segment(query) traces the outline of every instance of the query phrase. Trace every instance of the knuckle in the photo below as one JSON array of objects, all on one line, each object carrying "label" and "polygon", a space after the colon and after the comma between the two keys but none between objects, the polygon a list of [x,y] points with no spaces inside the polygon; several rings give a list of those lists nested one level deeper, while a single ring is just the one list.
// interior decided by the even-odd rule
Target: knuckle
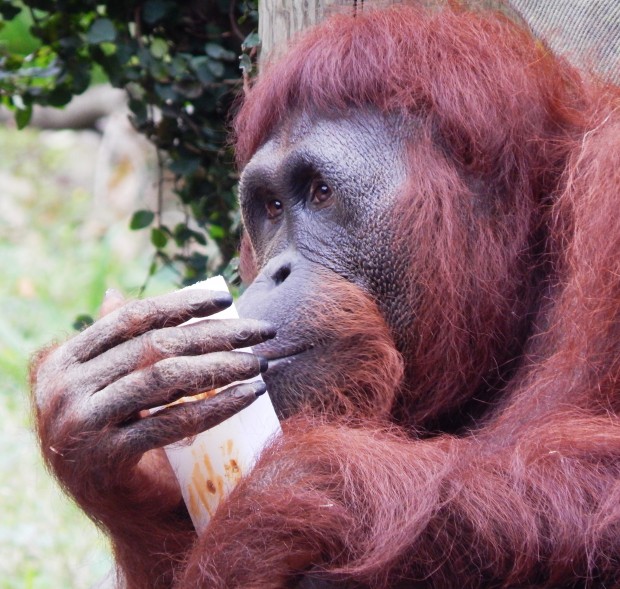
[{"label": "knuckle", "polygon": [[38,408],[37,415],[38,426],[37,430],[43,450],[48,449],[54,454],[65,455],[72,448],[78,448],[86,443],[91,436],[93,428],[90,424],[90,415],[84,403],[72,403],[68,407],[66,397],[57,397],[46,407]]},{"label": "knuckle", "polygon": [[212,308],[214,305],[216,308],[227,307],[232,302],[232,298],[230,294],[218,290],[204,289],[198,290],[190,290],[187,292],[188,296],[188,307],[193,311],[200,311],[204,309],[206,305]]},{"label": "knuckle", "polygon": [[160,388],[177,385],[191,374],[191,368],[187,359],[180,357],[171,358],[165,359],[152,366],[149,370],[149,379],[155,387]]},{"label": "knuckle", "polygon": [[195,314],[200,313],[205,306],[207,304],[211,301],[211,297],[210,297],[203,292],[191,291],[186,292],[186,297],[183,302],[187,308],[187,311],[191,314]]},{"label": "knuckle", "polygon": [[96,414],[93,410],[92,404],[86,400],[81,400],[73,404],[70,414],[67,419],[65,425],[65,430],[69,433],[87,431],[97,431],[96,423],[97,424]]},{"label": "knuckle", "polygon": [[185,335],[181,330],[169,328],[167,329],[157,330],[149,333],[146,339],[145,350],[146,356],[151,355],[154,357],[166,358],[175,354],[178,350],[183,349],[185,341]]},{"label": "knuckle", "polygon": [[53,406],[58,407],[59,403],[58,399],[62,399],[70,396],[74,387],[72,381],[72,373],[69,369],[69,364],[63,346],[55,346],[43,350],[36,355],[30,366],[30,382],[35,406],[40,410],[44,410]]},{"label": "knuckle", "polygon": [[129,327],[138,327],[146,320],[153,316],[156,311],[156,306],[150,299],[145,299],[143,300],[134,300],[129,302],[120,309],[119,314],[119,321]]},{"label": "knuckle", "polygon": [[244,365],[247,369],[252,370],[258,370],[258,360],[255,354],[249,353],[241,352],[237,354],[242,355]]},{"label": "knuckle", "polygon": [[51,361],[55,353],[58,349],[60,345],[54,343],[37,351],[32,358],[30,364],[30,368],[31,378],[35,378],[41,368],[47,363]]},{"label": "knuckle", "polygon": [[252,319],[247,319],[236,326],[238,334],[236,339],[241,343],[248,345],[254,345],[263,341],[266,339],[270,339],[275,336],[275,330],[273,326],[265,321]]},{"label": "knuckle", "polygon": [[235,343],[240,344],[245,344],[252,340],[254,333],[251,328],[247,327],[243,327],[238,330],[234,337]]},{"label": "knuckle", "polygon": [[214,388],[234,379],[234,364],[231,363],[230,358],[231,352],[216,352],[204,356],[198,359],[196,367],[190,381],[194,388]]},{"label": "knuckle", "polygon": [[256,359],[253,354],[242,352],[223,352],[221,359],[221,364],[231,376],[249,376],[258,371],[258,367]]}]

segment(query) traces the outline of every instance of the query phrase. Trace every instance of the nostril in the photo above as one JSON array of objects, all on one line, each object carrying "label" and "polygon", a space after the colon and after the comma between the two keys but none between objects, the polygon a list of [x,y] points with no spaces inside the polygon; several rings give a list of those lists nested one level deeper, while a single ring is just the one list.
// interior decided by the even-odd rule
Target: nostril
[{"label": "nostril", "polygon": [[276,286],[278,286],[285,281],[291,272],[291,268],[289,264],[285,264],[278,269],[273,275],[272,278]]}]

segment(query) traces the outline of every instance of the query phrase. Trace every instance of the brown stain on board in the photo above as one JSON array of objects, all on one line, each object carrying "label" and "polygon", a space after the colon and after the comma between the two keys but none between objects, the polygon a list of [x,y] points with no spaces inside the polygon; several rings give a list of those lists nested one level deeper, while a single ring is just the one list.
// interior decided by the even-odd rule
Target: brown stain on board
[{"label": "brown stain on board", "polygon": [[208,513],[209,518],[213,515],[219,503],[227,494],[241,479],[242,473],[233,439],[228,439],[218,449],[222,459],[223,475],[214,468],[213,463],[205,445],[199,443],[192,451],[193,466],[188,488],[188,506],[192,514]]},{"label": "brown stain on board", "polygon": [[199,513],[199,501],[194,490],[193,485],[190,485],[188,489],[188,501],[189,505],[188,506],[190,514],[195,514]]},{"label": "brown stain on board", "polygon": [[206,509],[210,516],[214,514],[209,499],[206,494],[209,482],[204,475],[199,464],[195,464],[192,471],[191,484],[189,488],[190,502],[190,508],[196,513],[200,504]]},{"label": "brown stain on board", "polygon": [[234,485],[241,479],[241,471],[237,461],[235,459],[231,459],[224,465],[225,473],[226,477],[228,481]]},{"label": "brown stain on board", "polygon": [[232,457],[234,450],[234,443],[232,439],[228,439],[222,449],[224,450],[224,460],[228,457],[231,458],[224,463],[224,470],[227,481],[234,486],[238,483],[241,477],[241,470],[236,457]]},{"label": "brown stain on board", "polygon": [[216,474],[209,457],[206,453],[203,456],[203,463],[205,467],[207,474],[207,476],[211,479],[217,478],[217,474]]},{"label": "brown stain on board", "polygon": [[189,489],[189,504],[190,510],[194,513],[199,513],[201,505],[212,517],[217,505],[224,495],[224,484],[223,477],[218,475],[214,469],[210,459],[206,453],[200,456],[198,452],[192,452],[194,458],[194,462]]}]

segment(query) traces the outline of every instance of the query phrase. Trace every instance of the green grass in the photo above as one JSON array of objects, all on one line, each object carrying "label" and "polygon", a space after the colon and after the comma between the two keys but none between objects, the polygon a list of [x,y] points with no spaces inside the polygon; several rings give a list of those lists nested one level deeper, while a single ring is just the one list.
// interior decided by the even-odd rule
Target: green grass
[{"label": "green grass", "polygon": [[[27,390],[27,366],[29,358],[35,350],[53,340],[63,339],[72,334],[72,322],[79,313],[95,314],[106,289],[112,286],[134,296],[146,274],[150,249],[141,234],[133,234],[127,228],[127,219],[120,218],[104,229],[95,229],[102,211],[93,205],[91,191],[97,141],[94,135],[71,133],[40,133],[32,130],[18,131],[0,128],[0,308],[0,502],[0,589],[89,588],[112,567],[107,543],[90,522],[60,491],[42,466],[32,431]],[[152,281],[148,290],[151,294],[175,288],[169,276]],[[142,248],[145,254],[128,259],[123,252]]]}]

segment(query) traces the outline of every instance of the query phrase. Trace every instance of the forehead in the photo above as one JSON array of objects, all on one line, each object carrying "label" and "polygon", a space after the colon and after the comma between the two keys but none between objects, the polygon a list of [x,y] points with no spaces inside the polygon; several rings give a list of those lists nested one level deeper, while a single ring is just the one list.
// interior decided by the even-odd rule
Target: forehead
[{"label": "forehead", "polygon": [[406,126],[404,117],[400,115],[384,115],[377,111],[356,109],[347,114],[334,117],[314,116],[304,113],[293,116],[278,127],[263,146],[258,150],[244,169],[242,180],[255,172],[275,174],[290,161],[302,159],[315,166],[322,172],[344,180],[354,174],[358,177],[363,170],[366,175],[380,169],[391,168],[404,174],[406,144],[412,132],[410,122]]}]

